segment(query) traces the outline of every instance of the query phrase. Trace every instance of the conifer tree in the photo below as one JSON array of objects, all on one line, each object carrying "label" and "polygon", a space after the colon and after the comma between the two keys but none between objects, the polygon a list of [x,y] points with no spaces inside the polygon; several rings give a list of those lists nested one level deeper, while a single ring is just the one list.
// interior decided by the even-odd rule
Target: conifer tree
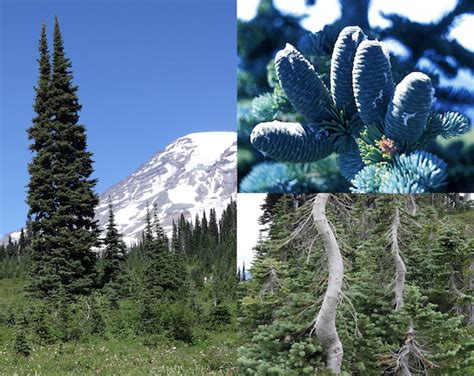
[{"label": "conifer tree", "polygon": [[211,246],[215,247],[218,243],[219,239],[219,233],[216,215],[216,212],[214,208],[210,208],[209,228],[209,234]]},{"label": "conifer tree", "polygon": [[38,295],[46,297],[53,295],[62,284],[70,295],[89,293],[95,284],[95,265],[96,257],[92,249],[97,243],[98,231],[94,216],[94,210],[99,200],[94,191],[97,180],[90,177],[93,172],[91,153],[87,151],[86,132],[84,126],[78,123],[81,106],[78,101],[77,93],[78,87],[72,83],[71,63],[65,54],[58,18],[55,19],[53,61],[51,77],[49,73],[47,44],[44,27],[40,42],[40,76],[35,108],[38,115],[33,121],[29,134],[33,140],[32,149],[36,153],[30,166],[29,198],[32,238],[33,262],[31,290]]},{"label": "conifer tree", "polygon": [[147,239],[145,245],[147,258],[144,279],[144,294],[151,300],[155,300],[159,299],[164,300],[176,300],[182,295],[185,277],[177,253],[175,258],[174,253],[170,252],[169,241],[159,221],[155,209],[154,222],[151,226],[155,229],[155,237],[152,237],[151,241]]},{"label": "conifer tree", "polygon": [[103,266],[102,283],[103,285],[112,284],[118,288],[117,282],[118,284],[122,271],[122,264],[124,260],[126,251],[126,247],[116,226],[112,203],[109,201],[109,215],[106,236],[104,240],[105,249],[103,253]]},{"label": "conifer tree", "polygon": [[14,344],[14,350],[16,354],[26,357],[29,357],[31,353],[31,347],[27,339],[26,334],[26,330],[27,324],[24,315],[21,315],[16,326],[16,330]]},{"label": "conifer tree", "polygon": [[[239,372],[245,375],[266,374],[326,374],[328,367],[342,374],[376,375],[394,371],[405,350],[408,329],[412,325],[419,338],[421,364],[415,359],[402,361],[413,366],[414,374],[426,374],[425,365],[434,374],[462,375],[468,373],[473,364],[470,355],[469,326],[470,291],[468,285],[469,254],[465,248],[473,244],[466,239],[472,237],[466,224],[460,224],[447,213],[447,207],[436,197],[437,207],[430,206],[430,197],[408,197],[403,195],[351,196],[333,196],[333,204],[327,207],[327,219],[340,247],[344,262],[344,283],[326,268],[328,260],[324,236],[319,235],[311,222],[311,196],[297,209],[291,204],[293,197],[282,197],[266,215],[271,212],[270,230],[267,238],[259,243],[251,269],[252,279],[240,286],[245,288],[240,308],[243,346],[239,351]],[[329,357],[342,353],[329,350],[328,342],[332,336],[322,336],[316,332],[315,317],[323,311],[326,287],[337,283],[341,288],[339,298],[332,299],[331,305],[337,305],[337,315],[332,317],[336,323],[337,334],[344,349],[340,370],[331,366]],[[404,262],[403,280],[395,283],[400,274],[396,267],[397,259]],[[335,326],[333,322],[323,326],[324,331]],[[283,248],[287,248],[285,258],[281,258]],[[331,343],[335,343],[333,330]]]},{"label": "conifer tree", "polygon": [[172,224],[172,232],[171,249],[176,253],[181,253],[180,243],[179,242],[178,229],[177,225],[173,219]]},{"label": "conifer tree", "polygon": [[55,201],[56,191],[53,180],[53,165],[55,150],[53,136],[51,107],[49,103],[51,94],[51,66],[45,25],[43,22],[39,44],[39,75],[38,82],[35,88],[36,94],[34,108],[36,115],[33,120],[33,124],[28,130],[28,136],[31,141],[29,148],[34,154],[28,168],[30,176],[28,187],[27,202],[29,206],[29,214],[30,220],[28,224],[32,235],[32,257],[30,289],[39,296],[47,296],[60,282],[59,276],[55,273],[51,264],[54,249],[56,245],[53,238],[54,234],[54,228],[53,217],[58,209]]}]

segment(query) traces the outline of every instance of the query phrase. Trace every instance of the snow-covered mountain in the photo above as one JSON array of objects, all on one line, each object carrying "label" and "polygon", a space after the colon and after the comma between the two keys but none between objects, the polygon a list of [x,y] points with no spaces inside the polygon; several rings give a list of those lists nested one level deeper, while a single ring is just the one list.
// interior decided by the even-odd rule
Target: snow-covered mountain
[{"label": "snow-covered mountain", "polygon": [[151,211],[156,204],[159,219],[167,232],[171,231],[172,219],[178,219],[182,212],[187,219],[194,218],[198,212],[200,216],[204,210],[208,215],[211,208],[215,208],[218,218],[231,199],[236,197],[237,173],[236,165],[237,151],[237,136],[235,132],[203,132],[190,134],[180,138],[156,154],[128,177],[116,184],[100,195],[100,202],[96,209],[96,215],[100,228],[104,229],[107,223],[109,198],[112,203],[117,224],[124,236],[124,240],[129,244],[137,240],[145,226],[145,220],[147,203]]},{"label": "snow-covered mountain", "polygon": [[132,174],[100,195],[100,202],[96,210],[96,218],[103,229],[107,224],[109,196],[113,206],[117,224],[125,239],[129,243],[138,239],[145,226],[146,205],[152,210],[156,204],[159,219],[167,232],[171,231],[172,219],[178,219],[182,212],[187,219],[194,218],[197,213],[201,214],[204,210],[209,214],[210,208],[215,208],[218,218],[232,197],[235,199],[237,174],[236,169],[237,137],[235,132],[203,132],[190,134],[180,138],[155,155]]}]

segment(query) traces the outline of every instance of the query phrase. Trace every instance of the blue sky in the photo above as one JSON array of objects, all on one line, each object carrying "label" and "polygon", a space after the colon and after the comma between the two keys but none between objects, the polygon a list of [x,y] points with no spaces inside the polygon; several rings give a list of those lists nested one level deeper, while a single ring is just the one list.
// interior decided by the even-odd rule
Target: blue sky
[{"label": "blue sky", "polygon": [[67,54],[72,60],[75,82],[79,87],[79,98],[82,105],[81,122],[87,126],[89,150],[94,154],[96,176],[100,180],[96,191],[101,192],[128,175],[158,151],[180,136],[199,131],[235,130],[236,77],[236,6],[234,0],[69,0],[58,1],[37,0],[0,0],[0,113],[0,235],[23,227],[27,212],[25,188],[28,181],[27,165],[31,158],[26,131],[34,114],[32,108],[37,77],[37,47],[42,19],[47,23],[48,36],[51,43],[54,15],[59,17]]}]

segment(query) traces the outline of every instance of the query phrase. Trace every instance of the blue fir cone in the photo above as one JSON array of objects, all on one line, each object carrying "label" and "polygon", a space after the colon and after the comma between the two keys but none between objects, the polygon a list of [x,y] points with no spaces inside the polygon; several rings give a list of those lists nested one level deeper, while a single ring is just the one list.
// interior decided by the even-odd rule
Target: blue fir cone
[{"label": "blue fir cone", "polygon": [[407,75],[397,86],[385,117],[385,133],[391,139],[399,143],[405,142],[409,143],[413,143],[419,140],[425,129],[430,112],[433,100],[433,89],[430,78],[425,74],[418,72],[414,72]]},{"label": "blue fir cone", "polygon": [[307,126],[299,123],[295,123],[276,121],[259,123],[253,130],[250,137],[251,144],[265,155],[278,161],[298,163],[302,163],[316,161],[326,157],[332,152],[331,144],[327,139],[327,131],[320,129],[316,126]]},{"label": "blue fir cone", "polygon": [[339,109],[345,108],[347,114],[350,116],[357,112],[353,89],[352,68],[357,49],[360,43],[367,38],[362,29],[356,26],[348,26],[341,31],[335,44],[332,56],[330,78],[332,98]]},{"label": "blue fir cone", "polygon": [[285,49],[279,51],[275,58],[275,66],[278,78],[283,89],[288,99],[295,109],[311,122],[317,123],[330,117],[328,110],[332,102],[330,94],[327,88],[309,61],[298,51],[292,45],[287,44]]},{"label": "blue fir cone", "polygon": [[380,120],[385,116],[388,104],[393,94],[394,85],[389,57],[388,53],[381,42],[375,41],[364,40],[360,44],[357,50],[352,71],[354,96],[359,114],[364,124],[368,125]]}]

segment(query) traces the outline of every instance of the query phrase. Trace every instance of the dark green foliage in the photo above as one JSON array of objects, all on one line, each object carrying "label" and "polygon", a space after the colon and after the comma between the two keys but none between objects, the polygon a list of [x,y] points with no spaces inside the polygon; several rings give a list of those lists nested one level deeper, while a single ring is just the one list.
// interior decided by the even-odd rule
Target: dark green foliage
[{"label": "dark green foliage", "polygon": [[163,318],[164,325],[170,335],[172,339],[189,343],[193,343],[193,336],[192,331],[194,324],[195,320],[193,312],[189,308],[184,305],[180,304],[173,304],[167,308],[166,306],[165,314]]},{"label": "dark green foliage", "polygon": [[126,247],[119,232],[116,227],[112,204],[110,202],[109,207],[109,219],[103,244],[105,248],[98,263],[99,274],[101,280],[100,285],[105,293],[109,298],[112,307],[118,308],[118,299],[125,294],[124,285],[126,282],[126,277],[123,268],[126,255]]},{"label": "dark green foliage", "polygon": [[212,325],[212,326],[217,327],[224,325],[230,324],[231,322],[232,317],[231,313],[229,309],[226,305],[222,304],[216,304],[212,309],[210,315],[210,321]]},{"label": "dark green foliage", "polygon": [[124,242],[122,241],[121,236],[116,227],[112,204],[110,202],[109,207],[109,220],[107,225],[106,234],[103,243],[105,248],[102,254],[102,285],[112,284],[116,284],[120,282],[122,271],[122,266],[126,252],[126,247]]},{"label": "dark green foliage", "polygon": [[32,252],[31,281],[30,290],[39,297],[52,297],[62,285],[70,295],[89,293],[95,284],[95,264],[96,258],[91,248],[97,245],[97,228],[94,219],[94,209],[98,202],[94,189],[97,180],[89,178],[93,171],[91,155],[87,150],[85,126],[78,124],[81,107],[78,102],[77,87],[72,84],[71,61],[65,56],[62,37],[56,18],[54,32],[53,64],[51,69],[44,25],[40,42],[40,73],[39,82],[36,92],[35,109],[37,117],[33,119],[33,125],[29,130],[29,136],[32,141],[31,149],[34,153],[32,161],[29,166],[30,178],[28,189],[28,197]]},{"label": "dark green foliage", "polygon": [[15,337],[13,347],[15,353],[24,357],[29,357],[31,353],[31,347],[27,340],[26,333],[26,328],[27,324],[24,316],[21,316],[16,326]]},{"label": "dark green foliage", "polygon": [[[343,374],[376,375],[395,370],[397,352],[405,343],[409,327],[412,322],[425,364],[433,375],[468,375],[474,365],[470,354],[473,345],[470,340],[468,283],[470,270],[468,248],[472,242],[472,215],[467,223],[461,223],[447,208],[448,196],[440,194],[418,196],[398,195],[376,195],[338,196],[328,213],[345,259],[345,281],[336,322],[338,332],[344,347]],[[258,245],[251,271],[252,279],[241,284],[244,294],[240,302],[241,339],[244,345],[239,350],[239,372],[245,375],[274,374],[296,375],[309,374],[325,374],[325,356],[321,346],[311,330],[324,293],[327,276],[325,265],[323,243],[317,238],[311,222],[312,195],[296,196],[282,195],[275,205],[269,197],[264,222],[270,224],[268,237]],[[395,206],[400,209],[400,248],[407,270],[404,294],[405,303],[402,309],[395,310],[393,287],[394,266],[387,236],[392,220]],[[454,292],[450,281],[454,275],[458,294]],[[419,363],[413,362],[414,370],[423,366]]]},{"label": "dark green foliage", "polygon": [[31,325],[34,338],[36,342],[42,345],[49,345],[54,343],[55,339],[52,330],[51,324],[48,319],[49,319],[47,309],[44,305],[38,305],[35,309],[35,311],[31,319]]}]

